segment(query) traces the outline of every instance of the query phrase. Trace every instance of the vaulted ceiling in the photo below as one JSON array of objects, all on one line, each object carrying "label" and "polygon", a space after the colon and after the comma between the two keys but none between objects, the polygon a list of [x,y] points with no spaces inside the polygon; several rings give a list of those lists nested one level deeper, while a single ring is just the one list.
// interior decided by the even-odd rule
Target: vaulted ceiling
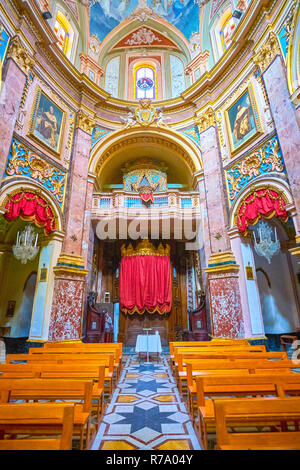
[{"label": "vaulted ceiling", "polygon": [[89,0],[90,8],[90,34],[98,37],[101,42],[107,35],[111,31],[116,27],[124,20],[131,16],[143,11],[146,14],[156,18],[160,17],[174,26],[189,40],[193,34],[199,32],[199,7],[195,4],[194,0]]}]

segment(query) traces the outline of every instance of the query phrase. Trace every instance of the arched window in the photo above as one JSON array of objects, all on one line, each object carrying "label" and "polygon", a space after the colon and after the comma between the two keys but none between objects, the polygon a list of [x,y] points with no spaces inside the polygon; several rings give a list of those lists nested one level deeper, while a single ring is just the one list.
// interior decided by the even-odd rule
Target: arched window
[{"label": "arched window", "polygon": [[58,46],[69,59],[71,54],[74,35],[73,28],[63,13],[58,9],[56,16],[53,29],[58,39]]},{"label": "arched window", "polygon": [[119,77],[120,57],[118,56],[113,58],[108,62],[106,69],[105,78],[105,90],[109,92],[112,96],[113,97],[117,98],[118,97],[119,89]]},{"label": "arched window", "polygon": [[138,64],[134,70],[134,99],[156,99],[157,95],[157,85],[156,72],[154,67],[149,65],[144,65]]},{"label": "arched window", "polygon": [[229,47],[231,43],[231,39],[236,28],[236,25],[232,16],[229,16],[223,25],[220,31],[221,43],[222,43],[223,51],[225,52]]},{"label": "arched window", "polygon": [[172,55],[170,57],[170,65],[171,81],[172,97],[178,97],[184,91],[186,87],[185,80],[185,75],[183,62],[177,57]]}]

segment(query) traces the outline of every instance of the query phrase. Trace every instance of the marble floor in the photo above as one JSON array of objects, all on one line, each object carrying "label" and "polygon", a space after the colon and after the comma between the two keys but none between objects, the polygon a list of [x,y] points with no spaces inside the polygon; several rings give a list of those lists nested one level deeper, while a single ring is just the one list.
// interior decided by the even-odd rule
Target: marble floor
[{"label": "marble floor", "polygon": [[181,400],[168,364],[167,356],[163,355],[158,362],[154,359],[149,366],[139,359],[133,354],[127,357],[120,379],[113,394],[111,402],[108,406],[93,443],[91,450],[201,450],[200,446],[187,412],[186,405]]}]

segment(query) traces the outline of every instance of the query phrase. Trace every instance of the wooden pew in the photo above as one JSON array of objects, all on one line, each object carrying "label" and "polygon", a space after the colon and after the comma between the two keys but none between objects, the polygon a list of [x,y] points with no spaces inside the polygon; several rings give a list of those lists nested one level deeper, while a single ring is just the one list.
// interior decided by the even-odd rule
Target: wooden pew
[{"label": "wooden pew", "polygon": [[232,351],[224,352],[215,352],[207,353],[203,352],[190,354],[184,354],[178,355],[178,361],[175,373],[174,375],[179,389],[181,389],[180,382],[185,382],[187,377],[186,366],[187,362],[190,364],[196,364],[203,360],[215,360],[213,361],[226,360],[236,361],[239,360],[251,360],[255,361],[259,359],[260,360],[288,360],[287,352],[260,352],[252,351],[254,352]]},{"label": "wooden pew", "polygon": [[[183,388],[187,385],[187,393],[189,393],[189,389],[188,387],[192,385],[191,380],[188,380],[187,364],[193,364],[193,375],[195,375],[201,371],[201,364],[203,364],[204,369],[206,368],[217,369],[221,369],[218,364],[223,364],[226,369],[230,369],[230,363],[244,362],[244,369],[251,369],[251,367],[259,361],[266,364],[270,363],[272,368],[272,364],[276,363],[277,366],[280,362],[279,368],[285,367],[282,363],[283,361],[287,368],[293,367],[288,362],[287,364],[285,357],[285,353],[263,353],[262,358],[260,358],[260,353],[251,353],[251,356],[247,357],[243,354],[235,354],[230,353],[224,358],[220,358],[217,354],[213,355],[209,358],[197,358],[196,354],[193,359],[183,357],[184,362],[184,366],[181,366],[181,358],[179,362],[175,377],[180,394],[183,395]],[[282,360],[270,360],[276,358]]]},{"label": "wooden pew", "polygon": [[[80,436],[80,449],[83,449],[83,443],[85,437],[85,448],[89,448],[90,440],[91,410],[92,406],[92,402],[93,382],[91,381],[56,379],[11,379],[1,378],[0,383],[1,403],[8,403],[12,400],[23,400],[27,401],[32,400],[36,402],[46,400],[54,402],[58,400],[70,400],[81,403],[75,403],[74,424],[73,429],[75,434]],[[53,433],[58,430],[53,424]]]},{"label": "wooden pew", "polygon": [[100,356],[92,354],[87,355],[71,353],[70,354],[64,353],[66,354],[8,354],[6,358],[6,363],[11,364],[17,361],[22,361],[28,364],[36,364],[40,363],[73,365],[77,365],[82,367],[93,366],[93,367],[98,366],[105,365],[105,378],[106,388],[110,398],[113,392],[115,381],[114,358],[112,354],[102,355]]},{"label": "wooden pew", "polygon": [[289,360],[275,360],[277,361],[255,359],[247,360],[243,359],[239,360],[239,359],[234,360],[221,360],[217,361],[211,360],[203,360],[196,363],[192,361],[186,363],[187,399],[189,408],[190,410],[196,393],[196,386],[194,380],[196,376],[203,375],[229,375],[246,375],[255,373],[256,374],[298,374],[291,369],[295,369],[295,364]]},{"label": "wooden pew", "polygon": [[43,378],[52,379],[87,380],[91,380],[95,383],[93,385],[92,400],[96,400],[97,427],[99,426],[100,420],[105,410],[104,399],[105,366],[102,366],[90,364],[85,364],[84,367],[80,364],[62,364],[37,362],[27,364],[0,364],[0,380],[3,378]]},{"label": "wooden pew", "polygon": [[227,346],[242,345],[250,345],[248,340],[246,339],[213,339],[209,341],[180,341],[170,342],[170,354],[171,358],[174,352],[174,348],[181,347],[187,347],[185,348],[201,346],[204,347]]},{"label": "wooden pew", "polygon": [[[287,383],[287,389],[297,390],[300,391],[300,374],[261,375],[253,374],[248,375],[232,376],[225,375],[217,376],[196,377],[197,396],[196,407],[198,417],[198,421],[194,420],[195,429],[205,449],[207,449],[208,445],[207,434],[215,431],[215,418],[213,400],[219,397],[245,397],[270,396],[279,397],[278,384]],[[195,419],[194,409],[192,409],[193,417]]]},{"label": "wooden pew", "polygon": [[173,374],[176,374],[176,369],[178,366],[178,357],[188,355],[196,355],[202,352],[203,354],[214,353],[221,353],[223,352],[228,353],[236,351],[237,352],[251,353],[258,352],[266,352],[265,345],[251,346],[243,345],[233,346],[229,346],[224,347],[220,346],[216,348],[213,347],[209,348],[198,347],[182,348],[174,348],[174,357],[172,363],[172,370]]},{"label": "wooden pew", "polygon": [[274,421],[277,421],[281,427],[287,428],[287,422],[300,421],[300,398],[264,398],[240,399],[239,398],[232,400],[214,400],[216,422],[217,440],[217,449],[224,450],[300,450],[300,432],[294,431],[278,431],[278,426],[276,426],[276,432],[240,432],[228,433],[228,425],[232,427],[232,423],[238,424],[239,428],[249,428],[249,420],[253,425],[257,421],[265,426],[271,426]]},{"label": "wooden pew", "polygon": [[117,377],[119,378],[122,370],[122,366],[123,344],[121,343],[70,343],[66,342],[62,343],[52,342],[54,343],[45,343],[43,348],[32,348],[31,347],[29,351],[36,349],[36,350],[40,349],[43,351],[51,352],[52,350],[56,350],[61,352],[68,351],[77,351],[89,353],[115,353],[115,361],[117,365]]},{"label": "wooden pew", "polygon": [[67,348],[66,347],[62,348],[51,348],[47,349],[39,348],[29,348],[29,354],[36,355],[45,355],[43,354],[49,355],[56,354],[54,355],[63,354],[73,354],[85,356],[90,357],[92,356],[96,358],[97,356],[102,357],[113,355],[114,359],[114,368],[116,372],[116,378],[118,379],[120,375],[122,366],[122,356],[119,355],[119,351],[115,349],[106,350],[89,348],[89,349],[77,347],[75,348],[71,347]]},{"label": "wooden pew", "polygon": [[[72,450],[72,442],[74,415],[74,404],[42,404],[38,403],[32,404],[27,403],[25,404],[21,403],[15,404],[12,403],[8,404],[0,404],[0,450]],[[61,437],[54,438],[47,435],[47,426],[52,427],[54,422]],[[36,435],[41,433],[44,437],[31,439],[29,438],[16,439],[17,434],[32,434]]]}]

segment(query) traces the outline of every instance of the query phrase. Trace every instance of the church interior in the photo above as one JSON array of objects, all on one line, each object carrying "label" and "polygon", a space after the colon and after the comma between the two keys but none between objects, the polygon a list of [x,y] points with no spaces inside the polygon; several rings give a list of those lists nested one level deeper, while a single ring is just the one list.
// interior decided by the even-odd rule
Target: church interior
[{"label": "church interior", "polygon": [[0,4],[0,450],[92,450],[123,451],[300,450],[300,368],[298,359],[300,338],[300,0],[3,0]]}]

